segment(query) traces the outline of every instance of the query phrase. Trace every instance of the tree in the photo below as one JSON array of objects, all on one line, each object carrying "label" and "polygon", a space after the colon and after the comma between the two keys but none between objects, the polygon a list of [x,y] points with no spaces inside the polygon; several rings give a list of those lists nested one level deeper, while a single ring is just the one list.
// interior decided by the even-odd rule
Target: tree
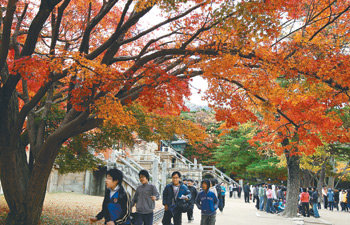
[{"label": "tree", "polygon": [[[208,98],[217,113],[217,119],[226,121],[231,126],[249,121],[255,121],[259,123],[262,130],[251,143],[262,149],[270,148],[275,150],[277,155],[285,154],[288,171],[288,181],[287,204],[284,214],[289,217],[295,216],[297,212],[298,189],[300,185],[300,154],[310,155],[324,143],[336,143],[349,142],[349,131],[339,116],[331,109],[338,108],[342,112],[349,102],[349,57],[347,51],[349,41],[347,25],[349,27],[350,6],[348,2],[328,1],[308,1],[280,2],[274,1],[274,6],[261,3],[260,7],[252,4],[250,10],[254,10],[250,17],[254,17],[257,23],[246,25],[246,29],[242,29],[241,24],[232,22],[231,26],[220,27],[215,34],[218,39],[216,48],[220,49],[221,54],[203,63],[204,76],[209,80]],[[268,20],[270,28],[258,34],[251,31],[259,32],[257,26],[261,24],[266,25]],[[265,7],[279,7],[273,9],[270,14],[264,11]],[[285,23],[275,18],[285,18]],[[241,11],[248,10],[246,6]],[[253,13],[262,11],[266,13]]]},{"label": "tree", "polygon": [[185,157],[193,160],[194,158],[198,159],[201,164],[206,165],[213,165],[215,164],[212,159],[212,155],[216,148],[219,144],[219,136],[221,132],[219,129],[221,122],[219,122],[215,119],[215,115],[213,111],[199,110],[201,111],[189,112],[183,112],[181,115],[182,118],[190,120],[197,124],[199,124],[203,127],[206,134],[206,138],[200,141],[194,142],[190,145],[187,146],[184,153]]},{"label": "tree", "polygon": [[[10,210],[5,224],[38,224],[45,195],[47,181],[52,167],[63,143],[75,136],[94,129],[106,123],[125,129],[135,124],[136,120],[126,107],[133,102],[137,102],[151,112],[161,115],[177,115],[184,108],[183,98],[189,96],[190,92],[188,83],[191,77],[203,73],[191,68],[202,59],[200,55],[218,54],[215,51],[201,47],[204,41],[201,35],[226,19],[230,15],[226,14],[215,15],[211,3],[224,4],[224,1],[174,0],[139,1],[127,0],[88,1],[54,0],[31,1],[1,0],[0,4],[6,8],[6,15],[2,21],[0,71],[0,175],[5,197]],[[142,20],[157,6],[165,17],[161,22],[155,21],[148,26]],[[48,127],[48,119],[56,106],[63,110],[62,120],[52,126]],[[28,146],[29,161],[27,161],[26,150]]]},{"label": "tree", "polygon": [[222,137],[219,145],[214,152],[214,159],[218,167],[224,168],[227,173],[232,174],[240,178],[247,179],[254,179],[256,178],[268,180],[268,178],[275,180],[280,180],[286,177],[286,173],[285,168],[278,167],[279,159],[274,155],[273,151],[265,152],[258,152],[257,148],[250,145],[249,140],[258,132],[256,127],[253,123],[240,124],[237,129],[232,129],[229,133]]}]

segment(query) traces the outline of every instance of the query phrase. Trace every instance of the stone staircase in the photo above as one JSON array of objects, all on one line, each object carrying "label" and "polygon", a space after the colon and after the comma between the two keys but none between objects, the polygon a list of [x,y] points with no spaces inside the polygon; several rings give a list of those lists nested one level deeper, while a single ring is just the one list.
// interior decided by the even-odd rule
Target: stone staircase
[{"label": "stone staircase", "polygon": [[170,182],[170,176],[172,172],[179,171],[182,173],[184,178],[201,181],[204,176],[209,176],[215,178],[220,182],[223,182],[227,184],[232,183],[239,184],[214,166],[202,166],[202,164],[198,164],[196,158],[193,162],[185,157],[174,149],[171,145],[163,145],[160,150],[161,151],[155,149],[152,154],[139,154],[136,152],[129,155],[124,155],[116,149],[107,163],[107,169],[112,167],[117,168],[123,171],[125,175],[125,184],[129,193],[133,193],[139,184],[138,176],[138,172],[143,169],[150,171],[150,180],[157,188],[160,193],[162,192],[166,184]]}]

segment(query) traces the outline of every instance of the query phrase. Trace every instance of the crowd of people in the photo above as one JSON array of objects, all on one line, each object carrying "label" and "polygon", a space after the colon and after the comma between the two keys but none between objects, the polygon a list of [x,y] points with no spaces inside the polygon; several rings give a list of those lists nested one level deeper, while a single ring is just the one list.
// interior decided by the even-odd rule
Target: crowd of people
[{"label": "crowd of people", "polygon": [[[216,213],[217,209],[222,212],[225,206],[226,187],[222,182],[220,185],[216,179],[205,179],[200,182],[189,179],[181,179],[181,173],[176,171],[171,174],[171,182],[164,189],[162,195],[162,203],[164,207],[164,213],[162,221],[163,225],[182,225],[182,214],[186,213],[189,224],[194,220],[193,212],[195,204],[201,212],[201,225],[215,225],[216,219]],[[149,183],[150,174],[145,170],[139,171],[139,178],[141,185],[137,187],[135,194],[132,199],[122,186],[123,178],[123,172],[117,169],[111,169],[107,171],[105,183],[106,183],[106,189],[101,211],[94,217],[90,218],[91,223],[97,222],[98,220],[105,219],[105,224],[110,225],[152,225],[154,216],[155,202],[160,196],[155,186]],[[135,205],[136,212],[131,211]]]},{"label": "crowd of people", "polygon": [[[350,206],[350,190],[344,190],[333,189],[325,187],[322,188],[322,196],[319,196],[319,193],[316,187],[310,187],[308,188],[300,188],[299,200],[298,209],[299,214],[308,217],[313,216],[316,218],[320,217],[318,209],[321,209],[321,202],[323,202],[324,209],[328,209],[332,211],[335,209],[339,211],[349,212]],[[284,211],[286,200],[286,194],[287,190],[285,186],[279,186],[268,184],[249,185],[247,182],[243,187],[244,197],[245,202],[249,203],[250,198],[254,202],[257,209],[261,211],[265,211],[268,213],[280,213]],[[234,190],[234,186],[232,183],[229,188],[230,190]],[[234,194],[230,194],[230,197],[234,196]]]},{"label": "crowd of people", "polygon": [[[186,213],[189,224],[194,220],[193,210],[196,205],[201,212],[201,225],[215,225],[216,219],[217,209],[222,212],[225,206],[226,187],[222,182],[220,185],[216,179],[205,179],[200,182],[189,179],[182,179],[180,172],[176,171],[171,174],[171,182],[164,189],[162,193],[162,203],[164,207],[164,213],[162,221],[162,225],[182,225],[182,213]],[[150,174],[145,170],[139,171],[139,178],[141,185],[137,187],[135,194],[132,199],[122,186],[123,178],[123,172],[117,169],[112,169],[107,172],[105,183],[106,183],[106,189],[101,212],[94,217],[90,218],[90,222],[95,222],[104,218],[107,225],[152,225],[154,216],[155,202],[161,197],[157,189],[154,185],[149,183]],[[264,211],[268,213],[280,213],[284,211],[286,200],[286,187],[266,184],[251,185],[247,183],[242,187],[233,183],[228,186],[230,198],[241,197],[241,192],[243,189],[245,202],[248,203],[252,200],[257,210]],[[305,217],[313,216],[319,218],[320,216],[318,211],[321,207],[322,201],[324,209],[343,211],[349,212],[350,206],[350,190],[338,190],[324,187],[320,197],[317,188],[300,188],[299,203],[298,212]],[[132,213],[132,209],[135,205],[136,211]]]}]

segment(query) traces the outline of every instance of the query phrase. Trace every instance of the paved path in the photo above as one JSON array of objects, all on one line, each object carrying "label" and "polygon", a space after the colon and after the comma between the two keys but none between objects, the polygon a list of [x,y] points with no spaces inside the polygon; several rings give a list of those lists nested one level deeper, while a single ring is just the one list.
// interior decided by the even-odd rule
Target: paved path
[{"label": "paved path", "polygon": [[[269,214],[256,210],[255,203],[244,203],[244,199],[232,199],[226,198],[226,206],[222,214],[218,210],[217,216],[216,225],[294,225],[298,224],[313,225],[311,224],[328,225],[330,224],[335,225],[350,225],[350,213],[340,212],[335,211],[331,212],[327,210],[320,210],[321,218],[317,219],[312,217],[308,218],[301,217],[293,219],[285,218],[279,215],[273,214]],[[187,223],[187,215],[183,214],[183,225],[200,225],[200,211],[195,207],[194,216],[196,220],[191,223]]]}]

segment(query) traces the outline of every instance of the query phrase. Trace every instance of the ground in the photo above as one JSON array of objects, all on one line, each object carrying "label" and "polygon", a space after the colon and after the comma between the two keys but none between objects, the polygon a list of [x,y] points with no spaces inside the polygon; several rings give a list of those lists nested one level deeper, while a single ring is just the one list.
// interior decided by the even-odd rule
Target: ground
[{"label": "ground", "polygon": [[[244,203],[244,199],[231,199],[227,198],[226,205],[223,213],[218,213],[217,218],[216,225],[284,225],[307,224],[321,224],[344,225],[349,224],[350,218],[350,213],[340,212],[336,211],[332,212],[322,209],[320,211],[321,219],[310,218],[306,218],[303,224],[302,221],[304,220],[303,216],[297,219],[288,219],[281,216],[264,213],[256,210],[253,203]],[[95,215],[100,211],[103,198],[104,197],[84,195],[75,193],[48,193],[45,199],[44,207],[43,211],[42,224],[57,225],[89,224],[88,218]],[[4,219],[8,210],[3,196],[0,196],[0,224],[4,224]],[[195,220],[191,225],[200,225],[200,214],[199,210],[195,208],[194,214]],[[183,213],[183,225],[188,225],[187,220],[187,216]],[[160,201],[158,201],[157,208],[161,207]],[[95,224],[103,224],[101,221]]]},{"label": "ground", "polygon": [[[216,225],[283,225],[310,224],[345,225],[350,224],[350,213],[340,212],[335,211],[331,212],[323,209],[319,211],[321,218],[317,219],[312,217],[308,218],[301,217],[292,219],[285,218],[281,216],[274,214],[270,214],[256,210],[255,203],[244,203],[244,199],[230,199],[226,197],[226,205],[224,209],[223,213],[218,212],[216,219]],[[187,215],[183,215],[183,225],[200,225],[200,213],[197,208],[194,213],[195,222],[191,223],[187,223]]]}]

